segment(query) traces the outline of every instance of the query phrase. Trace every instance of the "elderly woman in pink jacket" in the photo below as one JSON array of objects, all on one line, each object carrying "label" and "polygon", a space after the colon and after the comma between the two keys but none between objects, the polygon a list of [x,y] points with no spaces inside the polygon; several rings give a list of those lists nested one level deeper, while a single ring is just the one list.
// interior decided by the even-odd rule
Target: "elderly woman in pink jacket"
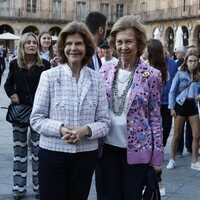
[{"label": "elderly woman in pink jacket", "polygon": [[148,166],[151,165],[155,171],[160,171],[162,166],[163,158],[162,131],[160,108],[160,102],[161,88],[162,84],[160,71],[145,64],[140,58],[146,45],[146,33],[144,27],[131,16],[124,16],[115,23],[110,34],[110,46],[115,48],[120,60],[117,65],[102,67],[100,71],[104,79],[109,105],[109,110],[111,121],[111,128],[109,134],[104,137],[104,146],[102,156],[100,162],[100,166],[102,177],[102,194],[103,200],[122,200],[126,199],[137,200],[141,200],[143,187]]}]

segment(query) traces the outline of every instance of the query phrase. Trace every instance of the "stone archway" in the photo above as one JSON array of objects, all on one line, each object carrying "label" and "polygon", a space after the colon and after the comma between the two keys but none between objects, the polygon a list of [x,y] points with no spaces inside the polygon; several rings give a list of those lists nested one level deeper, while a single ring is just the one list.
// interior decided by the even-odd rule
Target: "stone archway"
[{"label": "stone archway", "polygon": [[39,30],[34,26],[28,26],[25,28],[24,29],[22,32],[22,34],[29,32],[31,32],[37,35],[39,34]]},{"label": "stone archway", "polygon": [[56,26],[55,27],[51,27],[49,30],[50,34],[53,36],[58,36],[61,30],[61,28]]},{"label": "stone archway", "polygon": [[189,35],[188,28],[186,26],[182,26],[183,34],[183,45],[187,47],[189,45],[188,38],[189,40]]},{"label": "stone archway", "polygon": [[193,35],[193,39],[192,44],[196,46],[198,49],[199,52],[200,50],[200,25],[197,25],[194,29]]},{"label": "stone archway", "polygon": [[[0,44],[3,45],[6,50],[6,53],[10,54],[13,53],[15,44],[15,40],[0,40]],[[15,34],[14,31],[14,29],[10,26],[6,24],[2,24],[1,26],[0,24],[0,34],[8,32],[14,34]]]},{"label": "stone archway", "polygon": [[166,42],[167,40],[168,45],[168,49],[170,54],[171,54],[171,56],[174,51],[174,36],[175,38],[173,28],[169,26],[166,30],[164,35]]}]

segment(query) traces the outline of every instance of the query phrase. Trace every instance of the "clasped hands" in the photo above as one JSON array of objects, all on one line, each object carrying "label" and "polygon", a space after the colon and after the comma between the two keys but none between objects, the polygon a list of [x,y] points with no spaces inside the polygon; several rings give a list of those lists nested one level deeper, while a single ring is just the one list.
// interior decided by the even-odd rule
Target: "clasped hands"
[{"label": "clasped hands", "polygon": [[89,127],[88,126],[80,127],[70,127],[66,125],[62,125],[60,131],[62,139],[66,141],[67,143],[72,144],[77,144],[81,139],[82,138],[87,136],[91,136],[91,132]]}]

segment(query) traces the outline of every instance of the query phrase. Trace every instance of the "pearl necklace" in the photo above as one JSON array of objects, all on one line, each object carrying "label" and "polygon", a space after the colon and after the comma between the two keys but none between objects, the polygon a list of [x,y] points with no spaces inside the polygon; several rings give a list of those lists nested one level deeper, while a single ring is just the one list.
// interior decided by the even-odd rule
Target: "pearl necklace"
[{"label": "pearl necklace", "polygon": [[[123,112],[127,95],[132,83],[135,71],[139,62],[139,59],[137,59],[134,67],[133,67],[130,75],[126,81],[120,83],[124,83],[127,82],[127,83],[124,90],[123,91],[121,96],[120,97],[118,93],[119,93],[117,84],[117,80],[119,80],[118,75],[119,77],[119,69],[122,68],[122,63],[123,62],[119,61],[117,66],[116,67],[116,71],[114,75],[113,83],[112,88],[112,108],[111,106],[113,113],[117,116],[121,116],[122,112]],[[115,104],[117,103],[117,105]],[[117,99],[117,102],[116,101]]]}]

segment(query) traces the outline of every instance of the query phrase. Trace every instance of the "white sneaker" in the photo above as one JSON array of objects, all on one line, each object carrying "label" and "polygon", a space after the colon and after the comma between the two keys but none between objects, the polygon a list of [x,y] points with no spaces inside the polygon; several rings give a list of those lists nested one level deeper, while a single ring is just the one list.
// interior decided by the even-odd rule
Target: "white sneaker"
[{"label": "white sneaker", "polygon": [[166,196],[166,191],[164,186],[160,188],[159,187],[160,195],[161,197]]},{"label": "white sneaker", "polygon": [[191,169],[195,170],[200,171],[200,162],[195,162],[197,163],[191,163]]},{"label": "white sneaker", "polygon": [[172,159],[170,159],[169,162],[166,167],[168,169],[174,169],[176,164],[174,160]]}]

